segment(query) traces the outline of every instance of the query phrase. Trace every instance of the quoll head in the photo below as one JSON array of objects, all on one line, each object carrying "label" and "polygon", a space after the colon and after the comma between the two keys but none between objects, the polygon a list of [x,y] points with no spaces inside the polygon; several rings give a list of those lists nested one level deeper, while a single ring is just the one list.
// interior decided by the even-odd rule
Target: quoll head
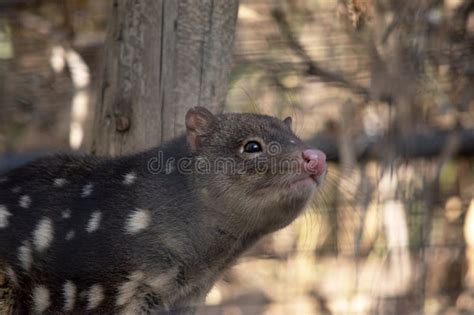
[{"label": "quoll head", "polygon": [[311,198],[314,192],[321,184],[327,172],[326,157],[324,153],[316,149],[309,148],[292,132],[292,120],[289,116],[283,120],[270,116],[248,113],[234,113],[214,115],[205,108],[197,107],[190,110],[186,116],[187,142],[195,158],[194,177],[203,193],[203,198],[210,198],[215,205],[223,211],[230,211],[229,216],[233,224],[251,222],[258,228],[269,232],[285,226],[295,219]]}]

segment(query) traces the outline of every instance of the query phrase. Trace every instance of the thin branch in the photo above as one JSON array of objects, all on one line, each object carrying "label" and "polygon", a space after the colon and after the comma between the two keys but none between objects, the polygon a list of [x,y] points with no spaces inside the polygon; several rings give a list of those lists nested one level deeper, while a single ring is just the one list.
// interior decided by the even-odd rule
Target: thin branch
[{"label": "thin branch", "polygon": [[[450,156],[466,156],[470,157],[474,156],[474,129],[458,130],[453,136],[453,131],[449,130],[432,130],[427,132],[410,135],[398,139],[395,145],[395,151],[398,157],[406,159],[423,158],[437,157],[446,155],[446,150],[449,150]],[[357,160],[381,160],[386,152],[386,139],[382,137],[376,138],[365,136],[354,137],[353,145]],[[317,136],[307,141],[309,145],[319,148],[325,152],[329,160],[336,161],[340,160],[338,149],[338,141],[334,138]]]},{"label": "thin branch", "polygon": [[340,74],[332,72],[323,68],[315,61],[311,58],[292,30],[283,11],[279,9],[274,9],[272,12],[272,16],[276,22],[282,35],[284,36],[289,46],[303,61],[307,67],[306,72],[309,75],[319,77],[322,81],[350,89],[354,93],[362,95],[367,98],[369,98],[369,90],[365,87],[349,80]]}]

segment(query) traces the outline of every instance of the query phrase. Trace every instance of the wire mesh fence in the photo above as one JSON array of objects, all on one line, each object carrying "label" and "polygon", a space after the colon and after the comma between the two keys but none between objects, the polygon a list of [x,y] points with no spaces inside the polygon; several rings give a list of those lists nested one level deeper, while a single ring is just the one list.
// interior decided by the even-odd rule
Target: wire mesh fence
[{"label": "wire mesh fence", "polygon": [[[262,240],[237,263],[212,290],[198,314],[474,314],[474,148],[469,136],[474,124],[473,74],[474,70],[474,6],[472,1],[301,1],[241,1],[234,55],[235,63],[226,107],[226,111],[256,111],[282,117],[292,115],[297,134],[311,142],[325,138],[336,147],[328,156],[332,162],[325,185],[302,216],[290,226]],[[81,93],[74,85],[74,60],[67,52],[76,51],[91,80],[87,90],[87,107],[94,108],[107,21],[107,1],[61,1],[4,2],[0,18],[0,154],[22,156],[25,152],[71,148],[71,101]],[[12,293],[0,276],[0,300],[8,300]],[[84,119],[84,134],[78,147],[86,148],[92,135]],[[403,156],[398,145],[407,139],[413,140]],[[429,138],[415,138],[415,134],[433,135]],[[439,130],[447,134],[442,139],[436,135]]]}]

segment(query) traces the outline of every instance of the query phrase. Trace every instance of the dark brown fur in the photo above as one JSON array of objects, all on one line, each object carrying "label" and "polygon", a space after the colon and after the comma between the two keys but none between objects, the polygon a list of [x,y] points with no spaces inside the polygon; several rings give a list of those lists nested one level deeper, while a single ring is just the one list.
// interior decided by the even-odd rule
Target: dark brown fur
[{"label": "dark brown fur", "polygon": [[[95,284],[100,284],[104,291],[104,299],[87,313],[142,312],[173,310],[177,313],[193,313],[194,307],[202,302],[213,284],[240,254],[264,235],[288,225],[299,215],[311,197],[315,187],[297,186],[291,184],[305,172],[301,168],[302,152],[306,147],[291,130],[291,119],[281,120],[268,116],[253,114],[231,114],[213,115],[203,108],[195,108],[187,114],[187,134],[146,152],[134,155],[112,159],[106,158],[58,156],[44,158],[5,174],[5,181],[0,184],[0,205],[4,205],[10,214],[7,228],[0,228],[0,264],[8,265],[16,274],[17,310],[30,310],[33,303],[31,296],[33,288],[42,285],[49,289],[50,301],[46,312],[62,312],[64,304],[64,282],[70,279],[78,288],[73,312],[85,312],[90,302],[89,289]],[[45,250],[39,251],[33,246],[36,224],[45,217],[51,220],[55,235]],[[149,227],[135,234],[127,233],[123,226],[134,209],[147,209],[151,215]],[[19,247],[26,242],[31,243],[32,263],[30,270],[24,269],[18,255]],[[99,229],[87,233],[86,228],[93,211],[100,211],[101,219]],[[264,145],[261,153],[245,153],[243,147],[251,139]],[[118,305],[117,300],[124,294],[127,283],[134,289],[127,302]],[[31,206],[26,209],[19,206],[19,198],[23,193],[31,197]],[[136,173],[136,181],[130,185],[123,185],[124,175],[130,172]],[[87,198],[80,195],[87,183],[93,183],[93,191]],[[68,180],[64,187],[54,187],[54,181],[57,177]],[[72,229],[76,232],[74,239],[66,241],[64,236]],[[61,213],[65,208],[70,209],[71,217],[65,219]],[[15,187],[21,187],[21,193],[12,193]]]}]

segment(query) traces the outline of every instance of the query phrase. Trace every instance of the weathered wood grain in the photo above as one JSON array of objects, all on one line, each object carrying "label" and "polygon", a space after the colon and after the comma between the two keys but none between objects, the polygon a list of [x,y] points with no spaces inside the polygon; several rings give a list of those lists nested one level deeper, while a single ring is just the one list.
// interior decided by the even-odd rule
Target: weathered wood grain
[{"label": "weathered wood grain", "polygon": [[103,72],[94,122],[94,138],[92,142],[91,152],[95,154],[119,155],[142,150],[157,145],[163,141],[174,137],[184,130],[184,117],[187,109],[198,105],[207,107],[216,113],[221,109],[225,99],[231,65],[231,59],[238,5],[238,0],[115,0],[112,5],[112,10],[107,38]]}]

